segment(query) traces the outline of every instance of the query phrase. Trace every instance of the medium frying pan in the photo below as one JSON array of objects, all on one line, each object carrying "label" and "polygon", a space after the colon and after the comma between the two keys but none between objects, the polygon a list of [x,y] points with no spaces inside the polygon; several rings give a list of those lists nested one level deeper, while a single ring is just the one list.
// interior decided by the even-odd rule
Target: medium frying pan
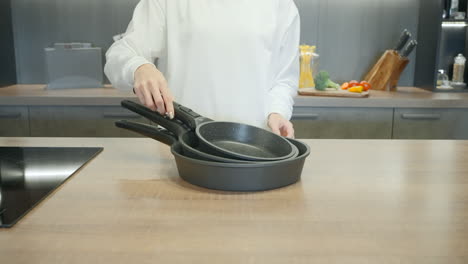
[{"label": "medium frying pan", "polygon": [[[194,132],[189,129],[182,123],[178,119],[170,120],[160,114],[132,101],[125,100],[121,103],[124,108],[139,114],[145,117],[168,130],[176,136],[187,156],[198,159],[230,163],[250,163],[261,162],[264,160],[252,160],[240,159],[211,148],[201,142]],[[117,127],[129,129],[143,135],[151,137],[152,126],[126,121],[119,121],[115,123]],[[298,154],[298,150],[294,145],[286,141],[289,146],[292,150],[287,158],[295,158]]]},{"label": "medium frying pan", "polygon": [[237,191],[241,192],[250,191],[261,191],[275,189],[293,184],[300,180],[304,164],[306,159],[310,154],[310,150],[309,146],[299,141],[291,139],[286,140],[296,146],[299,152],[298,156],[294,158],[278,161],[263,162],[248,164],[242,164],[215,162],[200,160],[187,157],[182,146],[175,136],[166,130],[153,128],[150,133],[152,138],[157,140],[167,145],[171,146],[171,151],[175,158],[179,174],[181,178],[190,183],[205,188],[226,191]]},{"label": "medium frying pan", "polygon": [[176,117],[185,123],[189,128],[194,130],[200,141],[203,146],[214,154],[239,159],[257,161],[268,161],[283,160],[291,157],[294,153],[290,143],[286,139],[267,130],[241,123],[214,121],[195,112],[193,110],[176,103],[174,103],[174,108]]}]

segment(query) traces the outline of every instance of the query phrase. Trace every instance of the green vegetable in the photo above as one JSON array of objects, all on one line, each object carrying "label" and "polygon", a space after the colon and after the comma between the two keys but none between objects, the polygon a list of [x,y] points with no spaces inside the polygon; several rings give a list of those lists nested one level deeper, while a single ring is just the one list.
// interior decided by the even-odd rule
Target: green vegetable
[{"label": "green vegetable", "polygon": [[341,86],[338,84],[329,79],[327,85],[328,88],[332,88],[336,90],[340,89]]},{"label": "green vegetable", "polygon": [[331,80],[330,79],[329,73],[325,71],[320,71],[315,78],[315,85],[316,85],[315,89],[318,90],[323,91],[327,89],[325,88],[329,88],[336,89],[334,90],[340,89],[340,85],[336,83]]},{"label": "green vegetable", "polygon": [[318,90],[323,91],[327,89],[329,78],[329,73],[325,71],[321,71],[316,75],[315,80],[315,89]]}]

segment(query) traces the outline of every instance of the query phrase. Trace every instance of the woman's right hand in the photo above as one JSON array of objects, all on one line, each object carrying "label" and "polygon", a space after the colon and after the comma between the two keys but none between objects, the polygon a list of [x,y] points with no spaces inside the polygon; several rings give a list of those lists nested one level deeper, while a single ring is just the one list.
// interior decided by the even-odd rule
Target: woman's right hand
[{"label": "woman's right hand", "polygon": [[173,97],[167,85],[167,82],[163,74],[152,64],[144,64],[135,71],[134,78],[134,91],[142,104],[154,111],[158,111],[160,114],[165,115],[172,119],[174,118]]}]

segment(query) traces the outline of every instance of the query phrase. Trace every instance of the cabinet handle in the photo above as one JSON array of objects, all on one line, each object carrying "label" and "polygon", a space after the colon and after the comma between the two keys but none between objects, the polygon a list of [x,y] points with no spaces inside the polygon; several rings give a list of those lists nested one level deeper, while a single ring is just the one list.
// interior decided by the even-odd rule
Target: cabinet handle
[{"label": "cabinet handle", "polygon": [[140,115],[129,113],[103,113],[103,117],[105,118],[120,119],[125,119],[127,118],[132,119],[136,119],[141,117]]},{"label": "cabinet handle", "polygon": [[441,119],[441,115],[439,114],[402,114],[402,118],[404,119],[419,120],[437,120]]},{"label": "cabinet handle", "polygon": [[19,118],[21,117],[21,113],[0,113],[0,118],[3,119],[10,119]]},{"label": "cabinet handle", "polygon": [[303,114],[293,114],[292,119],[293,120],[306,120],[317,119],[319,118],[319,114],[315,114],[305,113]]}]

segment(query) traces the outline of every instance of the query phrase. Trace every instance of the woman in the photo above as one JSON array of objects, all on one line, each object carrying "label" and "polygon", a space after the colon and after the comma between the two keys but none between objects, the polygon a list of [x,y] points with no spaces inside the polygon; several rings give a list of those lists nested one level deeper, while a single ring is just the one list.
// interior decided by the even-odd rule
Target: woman
[{"label": "woman", "polygon": [[[173,117],[173,99],[203,115],[219,121],[229,121],[245,123],[265,128],[269,126],[273,132],[290,137],[294,137],[294,129],[289,120],[292,114],[293,96],[296,92],[299,74],[298,52],[300,29],[299,15],[293,0],[142,0],[135,9],[132,20],[123,38],[115,42],[107,52],[106,75],[117,88],[130,90],[133,88],[140,101],[153,110]],[[158,63],[158,68],[154,63],[156,59]]]}]

